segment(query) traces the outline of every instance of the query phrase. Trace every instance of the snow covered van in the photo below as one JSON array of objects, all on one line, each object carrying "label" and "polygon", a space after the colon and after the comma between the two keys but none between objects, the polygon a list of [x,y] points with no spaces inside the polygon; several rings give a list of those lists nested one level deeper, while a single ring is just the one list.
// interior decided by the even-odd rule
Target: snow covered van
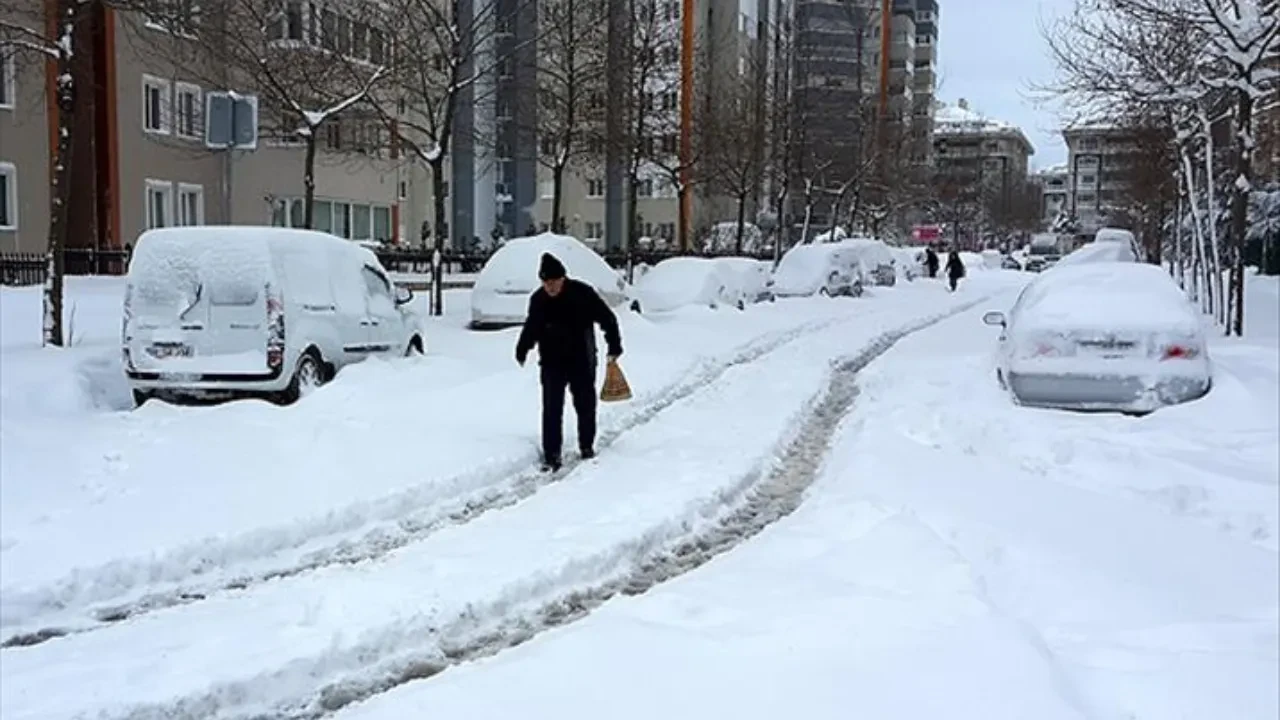
[{"label": "snow covered van", "polygon": [[206,226],[149,230],[140,235],[128,269],[122,328],[123,362],[137,405],[153,397],[173,398],[201,396],[250,395],[289,403],[333,377],[341,367],[373,355],[404,355],[425,350],[420,320],[408,305],[413,293],[393,285],[376,256],[369,250],[326,233],[294,229],[241,226]]}]

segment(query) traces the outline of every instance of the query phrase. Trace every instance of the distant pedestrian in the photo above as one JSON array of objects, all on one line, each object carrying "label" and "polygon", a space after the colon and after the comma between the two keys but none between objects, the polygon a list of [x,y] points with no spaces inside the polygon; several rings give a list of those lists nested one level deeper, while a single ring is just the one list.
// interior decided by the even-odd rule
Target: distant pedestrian
[{"label": "distant pedestrian", "polygon": [[566,386],[571,395],[577,419],[579,448],[583,459],[594,458],[597,396],[594,383],[598,361],[594,324],[598,324],[604,332],[609,360],[616,360],[623,353],[617,317],[591,285],[567,277],[565,266],[551,254],[543,253],[538,273],[543,285],[531,295],[526,319],[516,347],[516,360],[523,367],[530,349],[538,348],[542,394],[542,421],[543,471],[557,471],[561,466],[561,452],[563,441],[563,414]]},{"label": "distant pedestrian", "polygon": [[938,255],[930,245],[925,251],[925,264],[929,278],[936,278],[940,263]]},{"label": "distant pedestrian", "polygon": [[959,281],[965,276],[966,269],[964,264],[957,249],[951,248],[946,265],[950,289],[953,292],[957,289]]}]

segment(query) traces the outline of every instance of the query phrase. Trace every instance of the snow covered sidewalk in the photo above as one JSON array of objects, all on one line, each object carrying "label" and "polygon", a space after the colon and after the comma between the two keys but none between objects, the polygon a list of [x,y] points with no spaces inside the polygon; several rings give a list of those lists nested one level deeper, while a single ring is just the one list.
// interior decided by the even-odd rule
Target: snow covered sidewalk
[{"label": "snow covered sidewalk", "polygon": [[[620,437],[602,456],[520,503],[441,530],[372,563],[327,567],[23,649],[8,651],[0,665],[0,684],[12,689],[0,697],[0,715],[15,719],[102,712],[109,718],[145,706],[157,716],[170,716],[181,708],[199,707],[209,717],[287,709],[302,716],[371,693],[446,663],[452,647],[501,642],[504,634],[526,632],[545,619],[546,608],[620,578],[665,546],[694,534],[733,506],[775,454],[827,380],[830,360],[862,351],[881,336],[977,299],[978,295],[930,292],[926,302],[869,303],[821,332],[803,335],[750,363],[728,369],[721,378]],[[77,693],[55,692],[74,680]]]},{"label": "snow covered sidewalk", "polygon": [[[1273,720],[1280,712],[1280,621],[1276,535],[1278,427],[1273,393],[1276,352],[1268,343],[1215,345],[1220,383],[1205,400],[1140,418],[1028,410],[1011,406],[991,376],[995,332],[979,323],[982,310],[1002,307],[991,303],[906,339],[860,375],[863,389],[823,475],[799,510],[726,556],[638,597],[614,599],[587,617],[516,648],[389,692],[337,714],[337,720],[394,720],[419,714],[473,719],[716,717],[892,718]],[[1166,502],[1170,496],[1197,499],[1190,505]]]}]

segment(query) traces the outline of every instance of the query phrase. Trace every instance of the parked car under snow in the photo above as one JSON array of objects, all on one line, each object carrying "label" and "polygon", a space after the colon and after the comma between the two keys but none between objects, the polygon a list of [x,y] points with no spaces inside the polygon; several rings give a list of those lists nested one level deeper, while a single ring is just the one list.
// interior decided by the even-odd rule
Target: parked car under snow
[{"label": "parked car under snow", "polygon": [[603,258],[580,241],[570,236],[544,233],[539,235],[509,240],[491,256],[479,273],[471,293],[472,315],[471,328],[503,327],[522,323],[526,317],[530,295],[541,285],[537,273],[542,253],[551,253],[563,263],[570,277],[592,285],[609,306],[623,305],[631,299],[631,287]]},{"label": "parked car under snow", "polygon": [[848,249],[857,260],[864,274],[863,282],[883,286],[892,286],[896,284],[897,274],[893,251],[883,242],[872,238],[856,237],[840,241],[838,245]]},{"label": "parked car under snow", "polygon": [[712,260],[734,274],[745,296],[747,302],[752,303],[775,300],[774,294],[769,290],[769,281],[773,271],[773,266],[772,262],[741,257],[722,257]]},{"label": "parked car under snow", "polygon": [[983,322],[1003,327],[999,341],[997,379],[1020,405],[1083,410],[1114,410],[1140,413],[1201,397],[1211,388],[1211,367],[1199,314],[1173,280],[1159,267],[1135,263],[1063,264],[1026,286],[1009,313],[988,312]]},{"label": "parked car under snow", "polygon": [[786,252],[775,270],[769,286],[771,292],[778,297],[794,297],[818,295],[859,297],[863,292],[863,283],[857,258],[850,250],[838,243],[799,244]]},{"label": "parked car under snow", "polygon": [[643,312],[665,312],[688,306],[702,306],[716,308],[724,306],[745,309],[746,300],[737,276],[726,267],[711,259],[696,257],[673,257],[660,262],[645,274],[635,288]]}]

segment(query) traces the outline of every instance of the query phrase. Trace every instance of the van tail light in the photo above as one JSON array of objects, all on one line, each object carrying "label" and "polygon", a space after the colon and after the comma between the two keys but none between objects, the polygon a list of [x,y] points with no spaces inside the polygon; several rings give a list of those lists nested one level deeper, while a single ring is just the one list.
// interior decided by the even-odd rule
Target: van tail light
[{"label": "van tail light", "polygon": [[1175,343],[1164,346],[1161,356],[1161,360],[1188,359],[1193,359],[1200,354],[1199,348],[1189,344]]},{"label": "van tail light", "polygon": [[285,316],[282,298],[269,282],[265,287],[265,295],[267,327],[267,363],[270,368],[277,369],[283,366],[285,346]]}]

